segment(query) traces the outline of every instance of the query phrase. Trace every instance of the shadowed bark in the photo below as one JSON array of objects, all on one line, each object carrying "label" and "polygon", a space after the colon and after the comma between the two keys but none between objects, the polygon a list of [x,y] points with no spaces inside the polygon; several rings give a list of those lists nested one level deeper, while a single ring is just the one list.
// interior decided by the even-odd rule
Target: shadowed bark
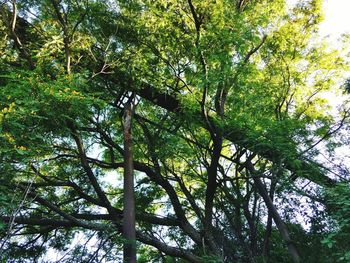
[{"label": "shadowed bark", "polygon": [[128,102],[125,107],[124,118],[124,200],[123,223],[123,234],[125,239],[124,248],[124,262],[128,263],[132,263],[136,262],[136,245],[135,216],[135,200],[134,191],[133,164],[132,141],[131,125],[132,119],[132,106],[131,102]]}]

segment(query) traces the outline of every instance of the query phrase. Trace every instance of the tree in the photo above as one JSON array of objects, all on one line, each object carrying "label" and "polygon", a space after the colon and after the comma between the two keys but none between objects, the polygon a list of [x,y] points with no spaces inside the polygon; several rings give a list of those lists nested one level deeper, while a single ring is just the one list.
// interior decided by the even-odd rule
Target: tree
[{"label": "tree", "polygon": [[[123,232],[124,236],[129,243],[130,244],[124,244],[124,261],[131,262],[136,262],[136,246],[135,244],[136,240],[135,217],[135,203],[133,166],[132,143],[132,135],[131,126],[133,110],[132,101],[130,101],[125,105],[124,120],[124,181],[123,190],[124,194],[123,199],[124,203],[123,210]],[[132,96],[131,100],[133,100]]]},{"label": "tree", "polygon": [[[322,19],[320,0],[302,1],[292,8],[287,7],[285,1],[192,1],[116,1],[25,0],[7,2],[1,6],[1,43],[0,116],[1,128],[0,157],[2,203],[6,204],[0,213],[3,260],[43,260],[50,249],[63,256],[61,261],[119,261],[122,244],[135,244],[121,237],[124,218],[122,171],[127,174],[125,156],[129,155],[124,143],[122,116],[131,92],[135,98],[135,111],[133,115],[133,167],[135,171],[136,241],[139,262],[301,262],[318,257],[316,262],[323,262],[329,253],[327,246],[316,256],[302,248],[302,242],[319,249],[337,229],[329,227],[328,213],[342,223],[337,204],[328,202],[339,192],[339,180],[348,188],[348,176],[329,172],[330,167],[319,158],[324,151],[332,152],[341,138],[338,134],[348,125],[348,112],[346,102],[338,113],[330,115],[330,104],[326,97],[347,70],[346,58],[340,51],[329,48],[317,35],[318,24]],[[298,220],[299,215],[309,225],[306,231]],[[85,242],[74,245],[79,238]]]}]

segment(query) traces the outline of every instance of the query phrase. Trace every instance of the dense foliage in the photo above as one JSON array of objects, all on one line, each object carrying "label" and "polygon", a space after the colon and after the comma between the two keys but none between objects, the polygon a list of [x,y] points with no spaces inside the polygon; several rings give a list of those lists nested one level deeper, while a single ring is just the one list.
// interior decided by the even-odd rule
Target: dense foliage
[{"label": "dense foliage", "polygon": [[122,260],[123,188],[124,143],[122,119],[125,103],[134,101],[133,144],[136,210],[136,238],[138,262],[348,262],[350,258],[349,235],[350,195],[348,170],[336,147],[346,147],[349,110],[346,99],[336,108],[331,102],[348,67],[346,49],[332,50],[318,35],[318,26],[322,19],[321,0],[304,0],[291,7],[282,0],[220,0],[212,1],[182,0],[81,1],[61,0],[12,0],[0,4],[0,192],[0,258],[9,262],[118,262]]}]

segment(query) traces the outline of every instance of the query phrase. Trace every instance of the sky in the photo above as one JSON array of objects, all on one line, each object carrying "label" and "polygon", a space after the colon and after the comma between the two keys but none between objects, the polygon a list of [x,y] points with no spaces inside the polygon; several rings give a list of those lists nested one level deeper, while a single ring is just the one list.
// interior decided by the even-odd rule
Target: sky
[{"label": "sky", "polygon": [[[330,40],[330,44],[337,46],[337,40],[342,34],[349,33],[350,35],[350,0],[324,0],[323,6],[324,14],[325,12],[325,17],[324,21],[320,24],[320,34],[324,36],[329,36]],[[349,148],[346,146],[337,149],[337,155],[342,156],[348,156]],[[339,101],[339,98],[336,98],[334,102]],[[293,2],[297,2],[297,0],[289,0]]]},{"label": "sky", "polygon": [[[331,40],[335,43],[340,36],[345,33],[350,33],[350,0],[324,0],[323,4],[323,8],[325,15],[325,19],[320,26],[320,31],[321,35],[325,36],[329,36]],[[292,6],[299,2],[299,0],[287,0],[287,3]]]},{"label": "sky", "polygon": [[340,37],[344,33],[350,33],[350,0],[324,0],[323,8],[325,13],[325,19],[322,23],[320,29],[320,33],[325,36],[329,35],[333,41]]}]

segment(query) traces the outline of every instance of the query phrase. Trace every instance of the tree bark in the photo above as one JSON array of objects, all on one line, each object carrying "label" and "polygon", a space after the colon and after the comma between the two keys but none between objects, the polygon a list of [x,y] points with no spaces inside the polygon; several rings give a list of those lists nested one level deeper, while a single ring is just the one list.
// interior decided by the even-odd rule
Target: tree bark
[{"label": "tree bark", "polygon": [[124,185],[124,200],[123,223],[123,235],[125,240],[123,252],[124,254],[124,263],[136,263],[136,244],[135,215],[135,200],[134,191],[133,164],[132,141],[131,125],[132,115],[132,111],[133,111],[131,102],[129,102],[125,105],[124,120]]},{"label": "tree bark", "polygon": [[272,201],[265,187],[259,177],[256,176],[256,172],[254,167],[252,163],[248,160],[246,163],[249,171],[253,178],[255,186],[256,186],[259,193],[262,197],[280,233],[282,237],[282,238],[286,244],[291,257],[292,257],[292,262],[296,263],[300,263],[301,261],[299,253],[290,236],[287,228],[279,214]]},{"label": "tree bark", "polygon": [[[300,167],[296,167],[292,158],[284,158],[279,150],[268,144],[261,146],[261,141],[252,139],[247,140],[246,132],[239,127],[232,124],[222,126],[222,133],[224,138],[232,142],[236,143],[240,146],[250,150],[252,152],[258,153],[261,156],[273,162],[278,162],[282,159],[284,159],[284,166],[289,170],[296,173],[296,175],[311,181],[321,186],[332,187],[336,186],[336,181],[326,176],[319,165],[311,161],[306,161],[300,158],[296,150],[294,154],[295,158],[294,159],[300,161]],[[165,93],[160,92],[154,87],[146,83],[141,83],[141,87],[130,87],[130,82],[128,76],[124,73],[119,71],[118,73],[129,81],[121,82],[113,82],[123,86],[127,83],[129,89],[136,92],[141,97],[169,111],[177,113],[180,117],[184,110],[183,106],[178,98]],[[197,121],[205,128],[208,129],[202,117],[199,117]],[[200,111],[192,115],[195,116],[201,116]],[[209,115],[208,117],[210,121],[215,122]]]}]

